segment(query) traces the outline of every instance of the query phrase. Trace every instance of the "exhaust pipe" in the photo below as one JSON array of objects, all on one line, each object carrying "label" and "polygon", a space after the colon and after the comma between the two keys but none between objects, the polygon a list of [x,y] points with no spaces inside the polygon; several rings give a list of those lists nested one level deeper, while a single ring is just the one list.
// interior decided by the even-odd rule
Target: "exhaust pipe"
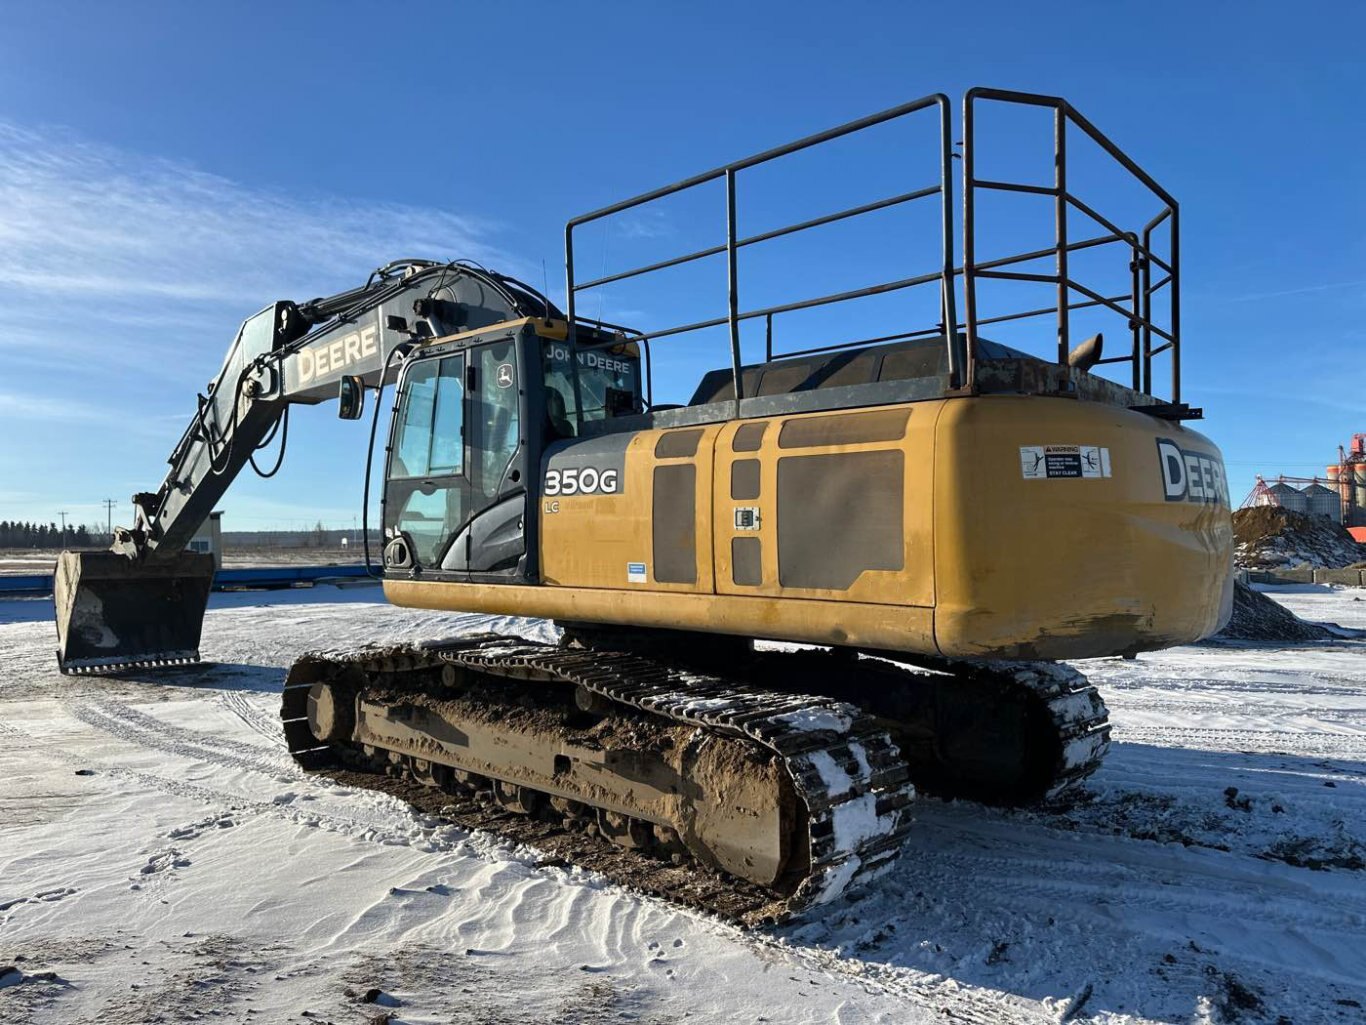
[{"label": "exhaust pipe", "polygon": [[60,553],[54,580],[59,669],[66,674],[97,674],[198,662],[202,624],[216,568],[213,555],[185,552],[171,557],[135,561],[113,551]]}]

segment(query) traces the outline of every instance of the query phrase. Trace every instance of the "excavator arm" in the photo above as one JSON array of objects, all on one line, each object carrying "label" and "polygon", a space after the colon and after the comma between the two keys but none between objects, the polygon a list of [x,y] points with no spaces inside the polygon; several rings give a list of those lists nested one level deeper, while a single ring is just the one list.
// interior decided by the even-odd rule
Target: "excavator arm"
[{"label": "excavator arm", "polygon": [[[344,418],[358,418],[365,389],[378,389],[396,377],[403,354],[424,340],[527,316],[562,317],[545,298],[517,280],[464,263],[400,260],[376,270],[363,286],[308,302],[277,301],[244,322],[206,394],[197,396],[195,413],[169,456],[169,471],[157,491],[133,495],[133,525],[117,528],[110,551],[61,553],[54,582],[59,665],[63,672],[98,672],[197,661],[201,625],[214,574],[214,557],[184,550],[234,480],[248,464],[263,476],[272,476],[284,458],[290,405],[315,404],[342,396]],[[280,438],[279,462],[268,471],[257,466],[257,453]]]}]

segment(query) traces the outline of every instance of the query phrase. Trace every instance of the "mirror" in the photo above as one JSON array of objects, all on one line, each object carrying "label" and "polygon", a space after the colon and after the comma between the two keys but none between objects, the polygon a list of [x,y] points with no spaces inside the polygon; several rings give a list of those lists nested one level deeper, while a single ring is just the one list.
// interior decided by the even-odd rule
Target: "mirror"
[{"label": "mirror", "polygon": [[364,407],[364,398],[365,390],[362,376],[348,375],[340,378],[338,395],[339,403],[338,417],[345,420],[355,420],[361,418]]}]

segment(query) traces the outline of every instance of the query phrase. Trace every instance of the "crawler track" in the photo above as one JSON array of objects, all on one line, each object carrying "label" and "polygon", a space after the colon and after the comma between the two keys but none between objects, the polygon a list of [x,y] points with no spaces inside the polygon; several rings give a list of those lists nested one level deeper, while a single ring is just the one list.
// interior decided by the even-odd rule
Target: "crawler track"
[{"label": "crawler track", "polygon": [[[894,862],[909,824],[914,779],[938,793],[1010,805],[1054,797],[1094,772],[1109,745],[1104,705],[1082,676],[1068,667],[1041,663],[976,664],[922,661],[915,669],[878,658],[806,652],[760,652],[723,678],[623,652],[558,647],[495,634],[417,645],[307,655],[296,663],[286,684],[282,712],[289,749],[301,766],[353,784],[387,791],[453,820],[538,846],[557,860],[592,868],[623,884],[750,925],[783,920],[881,874]],[[493,787],[462,784],[422,759],[345,739],[321,744],[309,726],[309,693],[316,682],[346,678],[367,701],[396,709],[408,704],[440,706],[442,670],[451,680],[450,666],[485,685],[483,693],[526,704],[529,695],[574,686],[634,718],[740,740],[777,759],[803,807],[800,872],[769,888],[725,874],[673,846],[613,843],[561,803],[538,801],[533,814],[518,813]],[[939,736],[937,730],[964,725],[964,707],[981,722],[1005,718],[1004,730],[1026,733],[1016,765],[983,753],[996,742]]]},{"label": "crawler track", "polygon": [[[941,796],[962,797],[1000,805],[1031,804],[1058,798],[1095,772],[1108,752],[1111,737],[1107,709],[1097,690],[1076,669],[1061,663],[1018,661],[976,662],[873,652],[874,658],[907,661],[931,674],[906,673],[902,689],[913,694],[917,686],[928,688],[936,702],[944,705],[952,697],[948,716],[962,716],[965,706],[976,705],[972,728],[957,722],[957,729],[941,725],[934,732],[933,754],[919,765],[913,758],[912,776],[920,786]],[[982,757],[984,744],[976,744],[976,765],[959,764],[954,749],[977,739],[969,729],[994,742],[1017,748],[1018,766]],[[1014,738],[998,735],[996,720],[1020,734]],[[893,672],[905,672],[904,667],[895,665]]]},{"label": "crawler track", "polygon": [[713,889],[688,878],[665,895],[750,923],[778,920],[841,895],[847,888],[875,877],[892,864],[911,820],[907,809],[914,795],[905,766],[887,732],[856,707],[829,698],[765,690],[711,676],[681,671],[635,655],[598,651],[590,653],[496,636],[344,654],[307,656],[297,663],[286,685],[283,708],[286,737],[297,760],[306,767],[376,764],[374,756],[347,744],[320,745],[309,729],[306,706],[311,686],[322,677],[360,671],[377,683],[392,676],[455,665],[484,677],[576,685],[615,704],[655,718],[750,741],[777,756],[804,807],[807,865],[802,875],[775,892],[757,886],[748,907],[699,898]]}]

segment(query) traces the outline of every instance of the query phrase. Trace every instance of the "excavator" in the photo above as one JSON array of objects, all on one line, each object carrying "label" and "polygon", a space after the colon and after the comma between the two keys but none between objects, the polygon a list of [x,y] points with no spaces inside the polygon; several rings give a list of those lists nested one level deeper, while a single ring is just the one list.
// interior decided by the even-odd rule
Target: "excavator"
[{"label": "excavator", "polygon": [[[1230,617],[1232,536],[1226,479],[1218,447],[1187,424],[1202,413],[1181,400],[1177,202],[1063,98],[979,88],[965,95],[960,125],[942,93],[901,105],[570,220],[566,229],[566,308],[522,281],[466,261],[395,260],[359,287],[320,300],[275,302],[245,321],[176,446],[160,489],[134,496],[134,521],[105,552],[63,552],[55,581],[59,668],[66,673],[133,673],[196,662],[214,561],[185,547],[236,476],[256,459],[278,433],[282,461],[291,405],[337,400],[341,419],[362,421],[371,396],[365,499],[381,420],[387,418],[380,497],[382,542],[365,559],[396,606],[554,620],[558,644],[487,632],[301,655],[283,680],[282,731],[294,758],[309,771],[401,780],[476,809],[476,824],[514,835],[519,822],[618,852],[673,897],[756,923],[795,915],[885,873],[913,825],[916,792],[1010,806],[1053,800],[1095,771],[1110,744],[1106,708],[1095,688],[1064,660],[1121,657],[1200,640]],[[752,236],[739,232],[736,183],[749,169],[888,123],[938,117],[928,185]],[[784,236],[926,200],[936,203],[943,228],[923,273],[761,308],[741,307],[738,254]],[[692,189],[724,193],[725,243],[585,282],[575,271],[575,231]],[[634,330],[579,315],[581,292],[702,260],[726,263],[726,314],[673,327]],[[774,351],[774,324],[796,313],[922,288],[937,289],[935,321],[795,351]],[[1041,110],[1055,128],[1051,185],[980,177],[978,107]],[[1067,142],[1093,144],[1152,199],[1152,219],[1126,227],[1081,199],[1068,175]],[[977,207],[984,192],[1051,203],[1057,230],[1048,245],[983,260]],[[654,402],[651,351],[670,337],[706,331],[730,339],[730,363],[704,374],[686,403]],[[1041,357],[982,337],[983,327],[1045,318],[1058,346]],[[1004,280],[1044,288],[1054,305],[988,315],[986,282]],[[1079,251],[1112,252],[1123,287],[1115,295],[1077,279]],[[1124,343],[1107,357],[1102,336],[1069,337],[1080,311],[1116,317]]]}]

